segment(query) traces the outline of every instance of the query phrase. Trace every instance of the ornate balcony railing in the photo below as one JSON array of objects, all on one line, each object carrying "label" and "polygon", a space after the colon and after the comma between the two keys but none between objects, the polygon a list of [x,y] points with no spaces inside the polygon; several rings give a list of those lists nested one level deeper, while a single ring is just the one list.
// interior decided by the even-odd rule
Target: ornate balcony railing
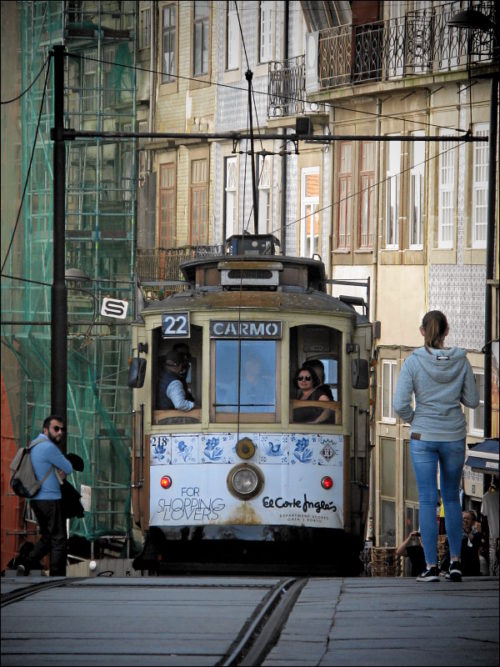
[{"label": "ornate balcony railing", "polygon": [[268,78],[268,117],[271,118],[296,115],[304,112],[304,104],[306,95],[305,90],[305,55],[299,56],[282,61],[273,61],[269,63]]},{"label": "ornate balcony railing", "polygon": [[154,282],[183,280],[183,276],[180,269],[180,265],[185,261],[199,257],[221,255],[224,251],[223,245],[211,245],[209,246],[185,246],[177,248],[173,248],[137,249],[136,264],[136,272],[139,282],[143,283]]},{"label": "ornate balcony railing", "polygon": [[[462,1],[438,6],[430,5],[421,10],[410,12],[403,17],[362,25],[344,25],[320,31],[318,72],[320,88],[329,88],[361,82],[387,80],[406,76],[441,72],[492,61],[494,42],[493,32],[478,30],[461,30],[447,25],[451,16],[462,9],[469,8]],[[495,21],[495,8],[491,0],[482,0],[474,3],[474,8]]]}]

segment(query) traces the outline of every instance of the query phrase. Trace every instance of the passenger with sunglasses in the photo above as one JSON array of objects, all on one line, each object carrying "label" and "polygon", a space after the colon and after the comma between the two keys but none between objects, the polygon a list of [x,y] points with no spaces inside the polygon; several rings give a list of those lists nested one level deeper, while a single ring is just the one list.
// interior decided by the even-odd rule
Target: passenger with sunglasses
[{"label": "passenger with sunglasses", "polygon": [[[64,436],[65,427],[62,418],[56,415],[50,415],[44,420],[42,433],[31,442],[31,459],[34,472],[38,480],[43,480],[40,490],[29,502],[38,523],[41,536],[24,563],[20,563],[17,569],[19,575],[28,575],[31,568],[35,567],[44,556],[50,553],[50,576],[66,576],[66,523],[63,512],[61,497],[61,484],[58,477],[62,480],[74,470],[71,463],[58,448]],[[44,479],[49,471],[48,477]]]},{"label": "passenger with sunglasses", "polygon": [[[319,378],[314,369],[304,364],[297,373],[294,379],[294,385],[298,390],[297,399],[304,401],[331,401],[331,395],[321,383]],[[293,412],[293,422],[311,423],[334,422],[334,414],[332,410],[312,406],[296,408]]]}]

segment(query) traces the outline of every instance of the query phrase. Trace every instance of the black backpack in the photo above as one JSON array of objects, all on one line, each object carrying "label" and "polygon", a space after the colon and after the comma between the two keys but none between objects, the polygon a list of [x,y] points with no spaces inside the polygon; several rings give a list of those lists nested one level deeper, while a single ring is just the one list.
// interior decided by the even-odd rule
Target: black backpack
[{"label": "black backpack", "polygon": [[45,439],[45,437],[40,437],[35,440],[29,445],[18,450],[10,465],[10,469],[13,473],[11,477],[10,485],[15,494],[20,497],[27,498],[31,498],[38,493],[43,483],[52,471],[53,467],[51,466],[42,480],[37,480],[33,468],[31,457],[31,449]]}]

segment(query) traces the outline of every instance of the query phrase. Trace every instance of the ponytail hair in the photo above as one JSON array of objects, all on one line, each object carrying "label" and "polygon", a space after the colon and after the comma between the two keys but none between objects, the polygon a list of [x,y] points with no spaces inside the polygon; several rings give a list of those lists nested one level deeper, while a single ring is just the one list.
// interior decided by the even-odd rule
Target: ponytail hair
[{"label": "ponytail hair", "polygon": [[421,326],[424,331],[424,342],[426,349],[431,348],[441,348],[448,327],[448,323],[445,315],[440,311],[434,310],[428,312],[423,318]]}]

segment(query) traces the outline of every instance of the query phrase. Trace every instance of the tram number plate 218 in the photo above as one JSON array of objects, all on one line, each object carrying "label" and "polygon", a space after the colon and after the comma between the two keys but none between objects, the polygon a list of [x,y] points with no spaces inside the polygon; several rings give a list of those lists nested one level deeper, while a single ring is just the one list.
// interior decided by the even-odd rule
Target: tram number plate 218
[{"label": "tram number plate 218", "polygon": [[162,338],[185,338],[190,337],[190,327],[189,312],[173,312],[175,313],[162,314]]}]

